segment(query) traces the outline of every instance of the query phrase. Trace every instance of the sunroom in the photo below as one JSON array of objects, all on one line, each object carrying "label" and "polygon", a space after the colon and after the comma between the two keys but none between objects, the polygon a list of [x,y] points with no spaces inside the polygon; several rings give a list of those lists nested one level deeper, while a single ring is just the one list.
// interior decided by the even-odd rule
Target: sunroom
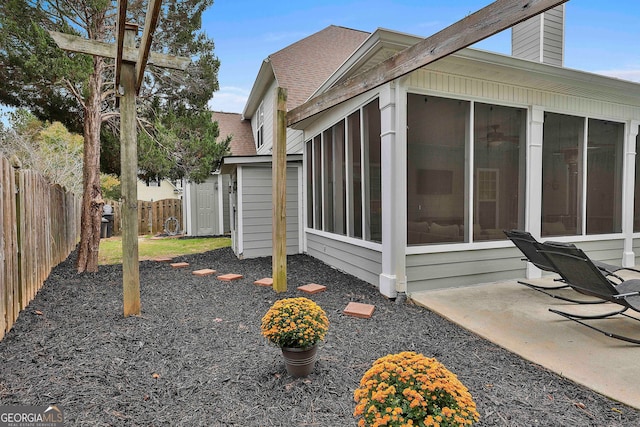
[{"label": "sunroom", "polygon": [[430,289],[477,284],[542,274],[521,261],[521,255],[501,232],[505,229],[526,229],[539,238],[577,243],[594,259],[629,266],[635,264],[640,238],[640,220],[636,152],[640,119],[640,84],[487,52],[467,49],[351,100],[299,125],[305,135],[304,169],[305,251],[377,286],[387,296]]}]

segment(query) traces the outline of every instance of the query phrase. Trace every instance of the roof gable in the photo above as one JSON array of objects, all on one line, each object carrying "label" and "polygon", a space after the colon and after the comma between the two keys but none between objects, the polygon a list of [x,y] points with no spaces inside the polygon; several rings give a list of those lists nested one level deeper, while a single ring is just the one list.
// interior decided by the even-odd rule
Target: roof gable
[{"label": "roof gable", "polygon": [[399,52],[423,40],[421,37],[387,29],[378,28],[375,32],[370,34],[368,38],[351,54],[347,60],[343,62],[339,68],[319,86],[309,98],[321,93],[333,86],[342,82],[360,73],[362,73],[374,67]]},{"label": "roof gable", "polygon": [[293,108],[305,102],[326,79],[330,77],[369,35],[369,33],[332,25],[269,56],[279,86],[287,89],[287,108]]},{"label": "roof gable", "polygon": [[321,84],[335,72],[369,36],[368,32],[332,25],[320,31],[298,41],[272,54],[263,62],[249,97],[244,113],[245,117],[251,117],[257,108],[266,90],[275,78],[279,87],[287,88],[287,109],[292,109],[308,100]]}]

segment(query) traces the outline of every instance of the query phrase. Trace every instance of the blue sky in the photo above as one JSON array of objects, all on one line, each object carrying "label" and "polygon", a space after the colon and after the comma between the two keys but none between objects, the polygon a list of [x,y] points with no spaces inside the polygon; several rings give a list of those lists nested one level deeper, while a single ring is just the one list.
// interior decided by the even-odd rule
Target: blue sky
[{"label": "blue sky", "polygon": [[[343,0],[265,2],[252,0],[215,0],[214,5],[203,15],[203,28],[215,43],[215,53],[221,61],[219,76],[220,90],[214,94],[210,107],[213,111],[241,112],[263,60],[269,55],[331,24],[371,32],[380,27],[425,37],[431,35],[489,4],[490,0],[410,0],[406,1],[376,0],[357,1]],[[618,0],[614,2],[602,0],[571,0],[566,3],[565,67],[604,74],[640,82],[640,0]],[[510,55],[510,29],[473,46],[478,48]]]},{"label": "blue sky", "polygon": [[[214,94],[209,106],[213,111],[241,112],[263,60],[269,55],[332,24],[372,32],[377,28],[385,28],[425,37],[431,35],[489,4],[491,0],[359,0],[312,0],[298,1],[216,0],[203,17],[203,30],[215,41],[215,53],[221,61],[219,76],[220,90]],[[640,0],[571,0],[566,3],[565,67],[604,74],[640,82]],[[510,29],[473,46],[490,51],[510,54]]]}]

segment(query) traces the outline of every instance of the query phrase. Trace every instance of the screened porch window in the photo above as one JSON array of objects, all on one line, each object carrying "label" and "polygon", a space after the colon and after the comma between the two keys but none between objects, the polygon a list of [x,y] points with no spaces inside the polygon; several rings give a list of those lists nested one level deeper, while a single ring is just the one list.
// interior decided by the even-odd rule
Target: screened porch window
[{"label": "screened porch window", "polygon": [[311,192],[309,197],[313,197],[314,223],[314,227],[322,228],[323,220],[323,211],[322,196],[323,192],[322,179],[322,149],[321,138],[320,136],[316,136],[313,141],[313,182],[315,183],[312,194]]},{"label": "screened porch window", "polygon": [[348,159],[346,166],[347,187],[349,196],[347,201],[348,225],[348,235],[352,237],[362,238],[362,183],[361,160],[361,137],[360,112],[358,111],[348,116],[347,121],[348,136],[347,137],[347,151]]},{"label": "screened porch window", "polygon": [[622,232],[622,186],[624,131],[624,124],[604,120],[588,119],[588,125],[586,187],[586,234],[593,234],[616,233]]},{"label": "screened porch window", "polygon": [[345,178],[345,151],[344,122],[340,122],[324,132],[322,142],[324,149],[324,170],[323,175],[324,183],[323,187],[325,219],[324,230],[330,232],[341,234],[345,234],[345,201],[346,197]]},{"label": "screened porch window", "polygon": [[371,241],[382,242],[382,206],[381,183],[381,123],[379,105],[378,100],[368,104],[362,108],[364,137],[362,141],[364,153],[366,157],[364,163],[365,184],[366,190],[365,195],[367,199],[366,204],[367,208],[365,212],[367,222],[365,239]]},{"label": "screened porch window", "polygon": [[313,228],[314,224],[314,213],[315,209],[314,196],[313,176],[314,162],[313,157],[314,153],[313,148],[313,142],[310,140],[306,142],[306,150],[307,154],[306,161],[306,189],[307,211],[307,227]]},{"label": "screened porch window", "polygon": [[420,244],[454,242],[463,241],[467,221],[465,217],[468,190],[465,163],[465,152],[469,134],[470,103],[465,101],[413,94],[408,94],[407,127],[407,196],[408,244]]},{"label": "screened porch window", "polygon": [[473,241],[505,239],[502,229],[522,228],[524,216],[524,186],[526,134],[526,109],[479,103],[474,103],[474,170],[475,184],[473,214]]},{"label": "screened porch window", "polygon": [[381,242],[381,134],[380,114],[378,101],[374,100],[328,129],[306,142],[307,164],[307,227],[376,242]]},{"label": "screened porch window", "polygon": [[622,153],[624,137],[624,124],[609,121],[586,118],[546,112],[543,129],[543,156],[542,179],[543,187],[541,229],[541,236],[597,234],[621,232],[622,182]]},{"label": "screened porch window", "polygon": [[407,240],[409,245],[481,241],[505,239],[502,229],[522,227],[524,222],[524,186],[526,126],[526,109],[414,94],[408,94],[407,167]]}]

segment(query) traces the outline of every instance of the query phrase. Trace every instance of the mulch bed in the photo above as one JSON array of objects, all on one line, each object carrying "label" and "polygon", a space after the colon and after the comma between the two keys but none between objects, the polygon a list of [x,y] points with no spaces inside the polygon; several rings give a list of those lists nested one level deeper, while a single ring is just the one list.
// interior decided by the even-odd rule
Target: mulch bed
[{"label": "mulch bed", "polygon": [[[410,349],[438,359],[470,389],[481,416],[480,426],[637,426],[640,413],[524,360],[416,305],[384,299],[376,288],[302,254],[288,257],[288,292],[276,295],[271,288],[255,286],[254,281],[271,275],[271,258],[238,260],[229,248],[174,259],[190,263],[189,269],[173,269],[166,263],[148,261],[140,262],[142,316],[122,318],[122,266],[101,266],[98,273],[77,275],[74,269],[75,253],[54,270],[44,286],[0,345],[0,405],[59,405],[64,411],[67,426],[355,426],[353,392],[362,376],[377,357]],[[309,296],[326,310],[331,323],[328,335],[319,350],[319,360],[311,376],[297,379],[287,376],[279,349],[269,344],[260,334],[260,319],[277,297],[304,296],[295,287],[309,283],[326,284],[327,291]],[[376,305],[372,319],[345,316],[342,311],[350,301]],[[220,273],[241,273],[245,278],[230,282],[217,281],[216,276],[194,276],[192,270],[214,268]]]}]

